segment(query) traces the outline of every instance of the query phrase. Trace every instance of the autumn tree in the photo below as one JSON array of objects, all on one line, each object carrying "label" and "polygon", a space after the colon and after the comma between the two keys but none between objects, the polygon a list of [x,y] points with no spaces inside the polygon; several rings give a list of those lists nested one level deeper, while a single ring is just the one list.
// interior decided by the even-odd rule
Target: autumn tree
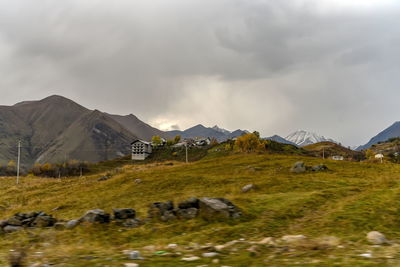
[{"label": "autumn tree", "polygon": [[254,133],[251,133],[238,137],[235,143],[238,148],[243,152],[251,152],[255,151],[261,147],[263,145],[262,144],[258,135]]},{"label": "autumn tree", "polygon": [[176,135],[174,139],[174,143],[176,144],[180,142],[181,140],[181,135]]},{"label": "autumn tree", "polygon": [[160,136],[153,136],[152,139],[152,144],[155,146],[160,146],[162,144],[162,140]]}]

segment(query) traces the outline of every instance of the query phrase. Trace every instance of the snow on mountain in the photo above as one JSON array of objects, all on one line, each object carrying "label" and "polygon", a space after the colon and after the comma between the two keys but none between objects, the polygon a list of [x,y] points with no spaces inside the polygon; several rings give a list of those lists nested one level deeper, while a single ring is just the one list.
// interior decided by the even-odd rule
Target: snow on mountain
[{"label": "snow on mountain", "polygon": [[231,134],[231,132],[225,129],[221,128],[216,125],[213,127],[211,128],[216,131],[224,134],[227,135]]},{"label": "snow on mountain", "polygon": [[298,145],[299,146],[305,146],[316,143],[323,142],[332,142],[337,143],[333,140],[328,138],[326,138],[315,133],[309,132],[303,130],[299,130],[287,136],[285,139]]}]

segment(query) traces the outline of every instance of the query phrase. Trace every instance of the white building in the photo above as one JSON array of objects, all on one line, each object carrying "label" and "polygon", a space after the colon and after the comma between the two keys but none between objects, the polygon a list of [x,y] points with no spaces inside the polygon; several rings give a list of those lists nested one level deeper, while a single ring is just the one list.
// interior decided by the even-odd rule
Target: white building
[{"label": "white building", "polygon": [[152,152],[152,148],[151,143],[141,140],[137,140],[131,143],[132,153],[132,160],[145,160]]},{"label": "white building", "polygon": [[332,158],[333,160],[342,161],[344,160],[344,157],[342,156],[332,156]]}]

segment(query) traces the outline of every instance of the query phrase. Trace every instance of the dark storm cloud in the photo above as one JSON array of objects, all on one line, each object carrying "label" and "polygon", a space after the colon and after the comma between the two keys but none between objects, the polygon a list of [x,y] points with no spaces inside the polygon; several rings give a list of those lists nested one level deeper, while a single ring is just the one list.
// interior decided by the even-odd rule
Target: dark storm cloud
[{"label": "dark storm cloud", "polygon": [[196,123],[217,124],[233,129],[240,128],[256,129],[267,135],[278,133],[284,135],[295,129],[304,128],[338,139],[347,144],[363,143],[372,135],[399,118],[396,100],[399,95],[400,29],[395,26],[399,24],[400,4],[390,0],[339,1],[327,0],[313,1],[287,0],[277,1],[269,0],[241,1],[237,0],[103,1],[49,1],[0,0],[0,71],[2,75],[0,82],[4,104],[55,94],[62,94],[90,107],[117,113],[133,113],[158,126],[184,128]]}]

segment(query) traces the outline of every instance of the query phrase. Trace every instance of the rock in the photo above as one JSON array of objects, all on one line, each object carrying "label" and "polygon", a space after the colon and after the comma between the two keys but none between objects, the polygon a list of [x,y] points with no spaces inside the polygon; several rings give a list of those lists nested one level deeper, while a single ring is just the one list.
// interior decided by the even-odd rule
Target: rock
[{"label": "rock", "polygon": [[68,229],[72,229],[76,227],[80,224],[80,221],[78,220],[71,220],[67,222],[65,226],[67,230]]},{"label": "rock", "polygon": [[214,264],[219,264],[220,262],[220,260],[218,259],[213,259],[212,262]]},{"label": "rock", "polygon": [[388,243],[388,241],[385,236],[381,233],[376,231],[372,231],[367,234],[367,238],[370,243],[376,245],[380,245]]},{"label": "rock", "polygon": [[59,222],[58,222],[54,224],[54,228],[57,230],[64,230],[66,227],[65,223]]},{"label": "rock", "polygon": [[197,217],[198,213],[198,209],[196,208],[189,208],[185,209],[178,209],[177,211],[177,215],[179,218],[186,219],[192,219],[196,217]]},{"label": "rock", "polygon": [[10,233],[19,231],[24,229],[23,227],[19,226],[8,225],[3,228],[3,229],[5,233]]},{"label": "rock", "polygon": [[127,267],[139,267],[139,264],[135,263],[125,263],[124,266]]},{"label": "rock", "polygon": [[249,184],[241,188],[242,193],[246,193],[250,191],[255,189],[255,185],[253,184]]},{"label": "rock", "polygon": [[129,251],[127,254],[129,259],[132,260],[142,260],[145,258],[141,257],[141,255],[139,251]]},{"label": "rock", "polygon": [[108,175],[104,175],[106,176],[103,176],[97,179],[97,181],[105,181],[110,179],[112,177]]},{"label": "rock", "polygon": [[179,203],[178,206],[179,209],[187,209],[194,208],[199,209],[199,199],[194,197],[192,197],[185,201]]},{"label": "rock", "polygon": [[184,257],[180,260],[183,261],[188,262],[192,262],[200,260],[201,258],[196,256],[192,256],[190,257]]},{"label": "rock", "polygon": [[134,219],[136,215],[136,211],[134,209],[128,208],[124,208],[122,209],[113,209],[114,217],[116,219]]},{"label": "rock", "polygon": [[340,245],[340,239],[334,236],[325,236],[327,237],[322,237],[318,239],[317,238],[317,242],[318,246],[323,248],[336,247]]},{"label": "rock", "polygon": [[140,221],[142,220],[135,218],[137,219],[128,219],[123,222],[123,226],[125,227],[132,228],[136,228],[141,226],[142,224],[143,226],[143,221]]},{"label": "rock", "polygon": [[160,202],[152,203],[149,208],[148,211],[148,217],[150,218],[157,219],[157,218],[162,220],[163,221],[168,221],[176,218],[174,209],[174,205],[172,201],[167,201],[169,202]]},{"label": "rock", "polygon": [[274,238],[270,237],[268,237],[261,240],[262,241],[257,242],[257,244],[262,245],[268,245],[272,246],[276,244],[274,240]]},{"label": "rock", "polygon": [[203,252],[202,257],[207,258],[213,258],[219,256],[219,254],[215,252],[206,252],[208,253],[204,253]]},{"label": "rock", "polygon": [[282,237],[281,240],[282,241],[289,244],[295,244],[300,242],[306,240],[306,237],[303,235],[286,235]]},{"label": "rock", "polygon": [[200,215],[205,219],[209,220],[220,219],[235,218],[239,218],[242,214],[239,208],[236,207],[233,203],[226,199],[222,198],[201,198],[199,202],[200,211]]},{"label": "rock", "polygon": [[166,248],[169,249],[173,249],[174,250],[178,248],[179,247],[178,244],[170,243],[172,244],[168,244]]},{"label": "rock", "polygon": [[296,173],[302,173],[306,172],[306,167],[304,163],[305,162],[296,162],[291,169],[291,172]]},{"label": "rock", "polygon": [[23,218],[20,217],[15,215],[16,216],[14,216],[9,219],[8,219],[7,223],[8,221],[8,225],[15,226],[21,226],[23,225],[22,220],[23,222]]},{"label": "rock", "polygon": [[54,225],[57,221],[56,219],[49,215],[39,215],[41,216],[37,216],[31,224],[31,226],[36,227],[37,227],[41,228],[54,226]]},{"label": "rock", "polygon": [[91,210],[87,211],[85,215],[78,220],[82,222],[97,223],[109,223],[110,221],[110,215],[103,210],[99,209],[93,209],[95,210]]},{"label": "rock", "polygon": [[6,220],[0,220],[0,228],[2,228],[8,225],[8,221]]},{"label": "rock", "polygon": [[371,253],[364,253],[359,255],[360,257],[369,258],[373,258],[373,257]]},{"label": "rock", "polygon": [[175,214],[175,211],[167,211],[160,217],[161,221],[162,221],[166,222],[174,220],[177,218]]},{"label": "rock", "polygon": [[226,244],[222,245],[218,245],[214,247],[215,250],[220,251],[224,250],[225,249],[235,245],[236,244],[241,242],[237,240],[232,240],[234,241],[227,242]]},{"label": "rock", "polygon": [[143,182],[142,181],[141,179],[135,179],[134,182],[135,184],[139,184]]},{"label": "rock", "polygon": [[328,170],[328,167],[326,165],[322,164],[318,165],[316,165],[311,168],[312,171],[316,172]]}]

